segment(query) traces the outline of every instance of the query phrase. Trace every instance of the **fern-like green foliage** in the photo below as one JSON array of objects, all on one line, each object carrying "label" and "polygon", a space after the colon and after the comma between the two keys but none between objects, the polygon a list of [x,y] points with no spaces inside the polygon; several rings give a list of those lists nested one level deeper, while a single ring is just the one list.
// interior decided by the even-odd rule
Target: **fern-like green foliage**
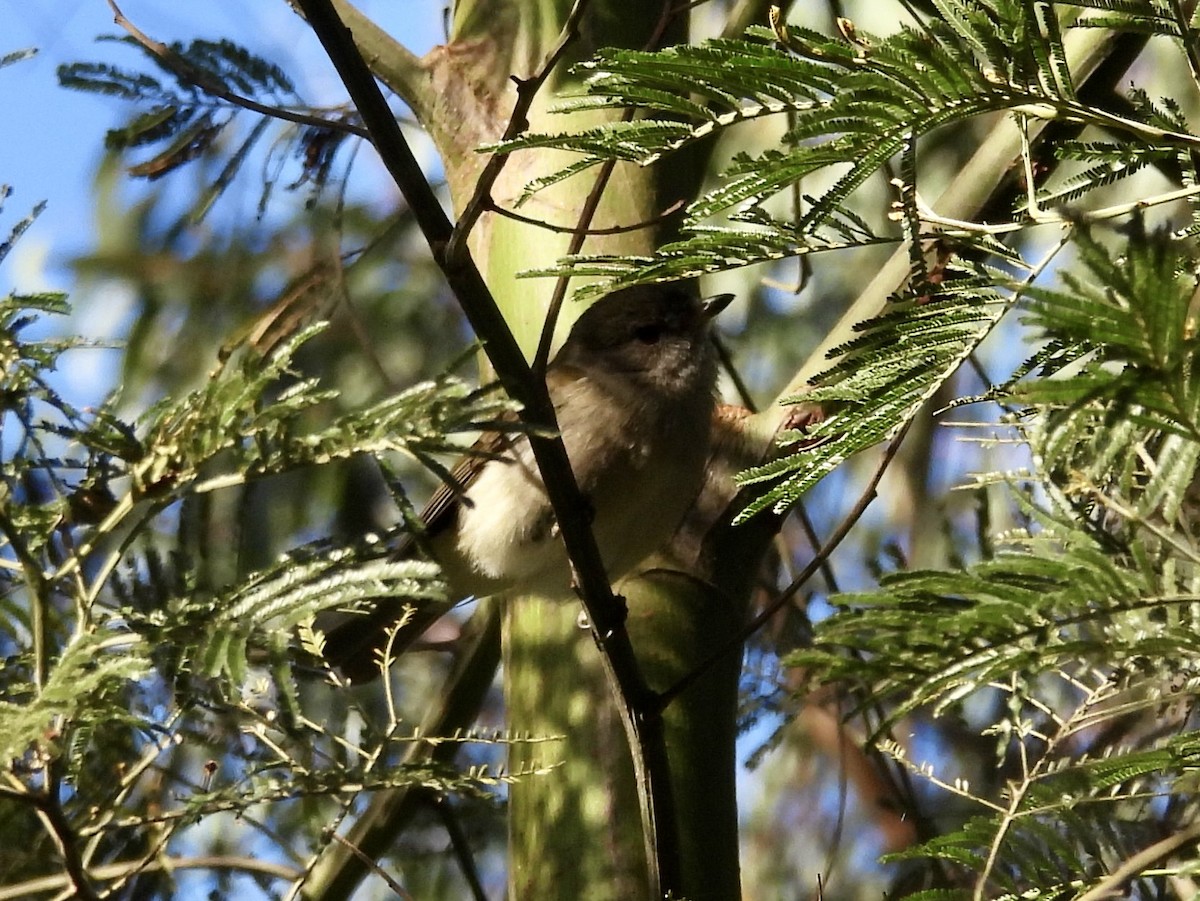
[{"label": "fern-like green foliage", "polygon": [[129,467],[136,497],[170,496],[182,486],[188,487],[203,474],[209,482],[200,489],[230,485],[229,479],[241,480],[368,453],[406,452],[434,466],[433,454],[458,452],[461,447],[446,435],[475,430],[512,408],[509,402],[490,390],[479,391],[452,377],[418,384],[380,402],[341,417],[318,431],[304,427],[313,410],[333,399],[334,394],[321,389],[315,380],[297,380],[268,398],[287,378],[295,351],[325,328],[320,323],[299,332],[263,359],[253,352],[236,353],[215,368],[204,386],[179,399],[166,399],[144,415],[136,458]]},{"label": "fern-like green foliage", "polygon": [[[88,432],[90,418],[63,400],[50,384],[48,377],[63,354],[85,343],[73,340],[24,338],[43,316],[66,313],[66,301],[61,295],[9,296],[0,300],[0,432],[6,451],[0,462],[0,584],[0,649],[8,657],[0,684],[0,719],[3,723],[0,760],[21,759],[30,747],[39,746],[43,755],[56,756],[64,751],[62,723],[71,723],[75,734],[88,734],[98,725],[133,721],[120,693],[123,687],[149,670],[148,656],[135,639],[108,630],[63,632],[53,628],[48,610],[35,611],[30,596],[38,594],[45,605],[55,593],[44,563],[53,553],[62,524],[72,516],[87,489],[68,487],[66,472],[82,464],[50,455],[58,452],[56,434]],[[30,487],[48,479],[50,498],[35,503],[29,496]],[[0,251],[0,258],[32,220],[32,216],[18,224]],[[106,443],[112,437],[107,422],[97,416],[94,431]],[[64,642],[52,667],[47,660],[56,635]],[[16,655],[21,644],[35,649],[34,654]]]},{"label": "fern-like green foliage", "polygon": [[[1036,276],[1039,269],[997,241],[988,227],[957,229],[945,252],[951,257],[998,261],[1004,268],[951,264],[931,285],[921,246],[947,235],[921,204],[920,148],[938,130],[998,112],[1013,116],[1028,135],[1034,122],[1078,123],[1102,128],[1109,141],[1067,140],[1055,152],[1087,167],[1027,191],[1011,205],[1011,227],[1045,221],[1048,215],[1066,223],[1097,192],[1152,166],[1178,174],[1183,196],[1194,196],[1196,139],[1174,100],[1155,101],[1135,87],[1115,111],[1080,101],[1064,44],[1064,27],[1095,28],[1100,22],[1051,3],[947,0],[935,4],[938,14],[881,39],[845,24],[841,40],[777,22],[772,30],[754,28],[743,38],[648,52],[609,49],[578,68],[585,77],[582,93],[561,103],[563,112],[614,107],[635,109],[635,118],[576,133],[523,135],[498,150],[554,147],[579,154],[578,161],[527,187],[531,193],[609,158],[650,165],[665,155],[757,118],[786,117],[784,145],[738,156],[713,187],[686,210],[683,239],[664,245],[651,257],[575,256],[540,274],[570,272],[603,278],[605,287],[687,277],[831,249],[905,240],[913,260],[911,286],[884,314],[857,326],[863,336],[832,350],[833,364],[804,394],[788,399],[822,406],[824,421],[782,435],[783,456],[743,473],[742,483],[769,486],[748,505],[743,517],[769,508],[781,513],[848,457],[898,433],[990,332],[1019,288],[1009,274],[1015,266]],[[897,211],[878,226],[854,210],[856,192],[875,172],[899,164]],[[1194,27],[1165,5],[1135,1],[1096,4],[1115,13],[1107,28],[1144,20],[1158,23],[1155,34],[1196,36]],[[825,183],[788,222],[767,211],[768,200],[820,177]],[[1035,172],[1029,152],[1012,163]]]},{"label": "fern-like green foliage", "polygon": [[[60,653],[41,688],[9,676],[0,697],[0,720],[5,726],[0,742],[0,761],[22,760],[30,748],[37,748],[40,756],[52,758],[64,753],[63,738],[85,743],[97,727],[111,728],[116,727],[137,728],[143,724],[139,717],[130,711],[125,696],[125,687],[148,674],[150,664],[146,650],[134,637],[97,631],[77,635]],[[65,731],[61,724],[70,724]]]},{"label": "fern-like green foliage", "polygon": [[1141,235],[1126,244],[1125,256],[1114,260],[1111,251],[1084,231],[1076,241],[1082,272],[1063,272],[1064,289],[1032,288],[1028,321],[1045,339],[1047,347],[1024,368],[1037,367],[1042,378],[1014,383],[1008,390],[1012,398],[1038,410],[1041,416],[1031,425],[1031,442],[1061,480],[1071,479],[1073,491],[1094,490],[1125,507],[1124,514],[1176,523],[1200,458],[1200,382],[1195,301],[1198,279],[1195,245],[1164,234]]},{"label": "fern-like green foliage", "polygon": [[[485,426],[512,409],[494,390],[471,388],[452,375],[429,381],[362,408],[335,414],[334,393],[294,374],[296,352],[323,331],[319,324],[275,344],[270,353],[234,343],[198,389],[164,399],[134,423],[120,418],[111,399],[87,410],[74,407],[54,389],[51,373],[88,341],[38,337],[46,318],[69,312],[63,296],[39,295],[0,298],[0,655],[0,768],[5,772],[4,810],[53,811],[57,832],[76,845],[96,838],[95,859],[139,860],[145,841],[165,843],[204,817],[245,814],[266,804],[326,804],[321,823],[342,814],[360,793],[415,784],[462,795],[479,795],[506,778],[481,766],[465,773],[446,765],[400,763],[411,742],[394,709],[361,717],[355,744],[307,716],[292,668],[299,633],[307,666],[320,647],[311,624],[318,611],[357,607],[383,596],[417,604],[444,601],[445,589],[434,563],[395,559],[395,534],[358,542],[323,539],[295,549],[270,566],[214,584],[204,578],[195,542],[186,541],[187,508],[230,487],[354,457],[405,455],[438,466],[431,455],[460,449],[454,433]],[[241,770],[219,778],[192,779],[188,756],[198,753],[240,761]],[[33,217],[19,223],[0,251],[4,254]],[[457,741],[494,741],[495,737],[463,735]],[[223,747],[226,727],[237,747]],[[331,840],[314,834],[313,848]],[[164,773],[172,787],[159,793]]]},{"label": "fern-like green foliage", "polygon": [[[976,815],[960,827],[903,853],[896,860],[935,859],[948,868],[958,889],[913,897],[970,897],[977,892],[1013,897],[1092,888],[1160,830],[1183,828],[1173,814],[1160,818],[1155,803],[1182,814],[1194,780],[1198,734],[1176,703],[1200,687],[1200,574],[1193,490],[1200,456],[1195,357],[1196,250],[1190,241],[1133,228],[1118,255],[1086,229],[1075,235],[1080,267],[1061,272],[1062,288],[1030,287],[1022,306],[1042,347],[996,395],[1023,406],[1020,429],[1034,453],[1035,477],[1045,500],[1023,496],[1034,529],[1005,536],[1001,552],[962,571],[910,571],[886,576],[877,590],[838,598],[839,613],[817,626],[814,645],[790,659],[819,682],[860,684],[864,705],[885,714],[876,724],[881,737],[912,715],[963,716],[989,692],[1005,712],[989,725],[1000,758],[1019,762],[1003,796],[992,797],[945,777],[889,740],[884,747],[903,765],[956,796]],[[1125,738],[1125,744],[1101,736],[1106,728]],[[1158,721],[1173,725],[1158,736]]]},{"label": "fern-like green foliage", "polygon": [[1177,38],[1191,34],[1194,26],[1187,16],[1184,5],[1158,0],[1079,0],[1072,0],[1070,5],[1080,7],[1085,12],[1076,23],[1076,27],[1116,27],[1124,30],[1139,31],[1149,35]]},{"label": "fern-like green foliage", "polygon": [[[1196,141],[1173,115],[1165,116],[1143,93],[1123,117],[1080,103],[1062,40],[1061,9],[1053,4],[991,0],[963,3],[937,2],[938,15],[883,39],[855,30],[842,40],[780,23],[772,30],[754,28],[743,38],[649,52],[606,50],[578,69],[585,77],[583,95],[559,104],[563,112],[611,107],[634,108],[639,117],[578,133],[524,135],[498,149],[554,147],[578,153],[580,160],[528,187],[530,193],[612,157],[648,165],[676,149],[712,137],[751,119],[786,117],[785,146],[739,156],[715,186],[689,207],[683,228],[691,236],[662,248],[651,261],[587,258],[565,260],[566,267],[605,273],[618,285],[637,280],[677,278],[853,244],[898,239],[897,232],[870,227],[848,206],[853,194],[869,177],[935,130],[995,112],[1103,123],[1121,140],[1107,147],[1072,144],[1068,152],[1106,165],[1079,177],[1071,188],[1046,193],[1046,202],[1067,203],[1161,158],[1183,158]],[[763,202],[822,172],[829,175],[828,186],[807,199],[807,207],[790,223],[767,214]],[[733,229],[705,222],[722,215],[742,225]]]},{"label": "fern-like green foliage", "polygon": [[[1163,652],[1167,647],[1200,649],[1195,640],[1191,593],[1181,594],[1191,583],[1162,585],[1161,578],[1116,561],[1088,535],[1049,523],[1035,535],[1013,541],[1011,550],[962,572],[919,571],[894,574],[882,580],[879,590],[843,598],[854,610],[819,625],[815,649],[796,653],[792,663],[812,667],[825,678],[864,678],[872,701],[888,703],[890,723],[925,706],[940,715],[979,689],[1086,659],[1116,667]],[[1096,639],[1105,631],[1137,638],[1117,647]],[[902,648],[901,655],[884,653],[889,648]]]},{"label": "fern-like green foliage", "polygon": [[[0,358],[4,365],[6,456],[0,465],[5,550],[12,565],[0,571],[6,586],[0,608],[5,633],[26,649],[14,659],[42,674],[72,671],[69,681],[83,697],[92,683],[79,679],[80,661],[93,660],[98,690],[105,680],[146,670],[146,653],[120,661],[136,641],[97,638],[108,629],[104,581],[115,561],[100,554],[101,568],[92,570],[94,550],[118,529],[147,527],[149,515],[178,499],[291,470],[365,454],[406,453],[433,464],[432,454],[457,451],[452,433],[478,427],[510,409],[510,404],[490,391],[475,391],[453,377],[424,383],[314,429],[307,424],[333,396],[308,379],[288,383],[292,356],[322,329],[314,325],[279,346],[267,359],[242,349],[214,369],[205,385],[182,398],[165,398],[136,425],[122,423],[107,408],[83,413],[56,394],[45,377],[79,341],[22,339],[39,314],[65,314],[65,302],[59,296],[21,297],[0,300]],[[256,629],[286,630],[326,609],[381,595],[440,600],[443,592],[436,569],[425,563],[392,561],[385,543],[373,547],[308,549],[211,597],[165,599],[180,646],[194,648],[199,672],[226,670],[245,676],[245,642]],[[60,711],[61,699],[47,681],[43,694],[6,733],[16,744],[33,739]],[[67,647],[51,668],[53,636],[45,616],[28,618],[32,607],[49,605],[60,591],[76,599],[78,618],[58,621]],[[68,533],[78,554],[56,560],[56,543]],[[96,648],[110,642],[115,650],[112,662],[97,660]],[[49,479],[39,500],[30,495],[29,484]],[[76,572],[85,566],[98,582],[76,581]]]},{"label": "fern-like green foliage", "polygon": [[[1194,791],[1200,744],[1193,709],[1200,686],[1200,567],[1195,484],[1200,455],[1200,397],[1195,376],[1199,141],[1187,110],[1200,76],[1200,34],[1192,4],[1171,0],[931,0],[897,33],[881,38],[843,20],[838,38],[776,20],[741,37],[655,51],[605,50],[579,66],[584,86],[561,110],[632,109],[631,119],[576,133],[523,135],[495,150],[553,149],[575,154],[562,170],[529,186],[526,196],[612,159],[653,166],[684,147],[703,155],[714,140],[756,121],[777,120],[784,139],[743,152],[685,212],[681,237],[647,257],[577,256],[548,271],[602,276],[596,291],[646,281],[666,281],[845,247],[891,243],[907,247],[911,282],[832,353],[828,368],[794,401],[820,406],[821,415],[781,436],[786,452],[741,477],[763,491],[746,511],[783,510],[851,455],[899,433],[1011,309],[1020,309],[1036,350],[1015,376],[984,396],[1020,406],[1010,425],[1032,452],[1032,471],[991,476],[1008,487],[1026,525],[981,543],[982,558],[958,569],[897,571],[869,592],[838,596],[810,646],[789,658],[811,684],[849,687],[889,761],[959,808],[896,858],[933,874],[918,898],[1051,898],[1126,887],[1122,869],[1140,850],[1159,848],[1146,895],[1189,866],[1174,853],[1196,839]],[[389,559],[384,545],[305,544],[279,562],[202,588],[189,562],[122,538],[121,528],[148,533],[155,514],[228,486],[354,455],[399,451],[423,460],[448,446],[444,435],[500,413],[496,400],[446,379],[320,425],[330,395],[292,373],[290,361],[309,331],[264,358],[242,348],[218,365],[205,385],[128,425],[106,408],[85,415],[60,402],[40,374],[64,347],[20,339],[26,313],[0,307],[10,428],[25,455],[3,464],[8,515],[0,606],[12,659],[0,714],[13,722],[12,755],[33,747],[83,766],[87,743],[105,737],[82,707],[121,714],[113,691],[141,688],[151,667],[174,685],[211,685],[215,705],[257,742],[243,779],[191,792],[164,822],[286,799],[298,790],[327,798],[350,786],[391,784],[380,768],[400,757],[395,719],[369,725],[362,743],[342,742],[302,715],[281,638],[296,627],[313,646],[312,614],[381,594],[435,602],[443,589],[431,567]],[[205,90],[296,102],[285,76],[228,44],[172,46],[191,74],[181,84],[104,64],[64,69],[64,84],[129,99],[144,108],[109,140],[116,146],[157,148],[134,174],[163,175],[208,151],[233,114]],[[947,219],[928,207],[923,155],[947,134],[1006,117],[1017,126],[1022,147],[999,165],[1017,176],[992,196],[985,223]],[[1152,97],[1133,68],[1096,93],[1078,51],[1131,37],[1163,38],[1185,83],[1178,97]],[[905,738],[930,718],[959,721],[995,750],[986,785],[971,785],[920,759]],[[234,692],[254,685],[264,660],[283,674],[266,682],[287,697],[274,720]],[[1060,257],[1029,263],[1029,243],[1004,237],[1048,223],[1061,227]],[[1170,201],[1186,204],[1182,226],[1150,234],[1131,213]],[[1151,172],[1169,189],[1099,208],[1103,191]],[[863,210],[864,186],[884,172],[897,201],[887,213]],[[257,124],[212,187],[218,191],[266,128]],[[300,147],[327,163],[338,140],[321,130]],[[64,696],[58,666],[87,693],[81,702]],[[424,774],[435,788],[462,787],[443,771]],[[1058,267],[1058,288],[1039,281],[1051,259]],[[148,819],[137,810],[119,828],[144,829]],[[35,503],[27,486],[38,478],[51,486]],[[61,301],[41,297],[32,306],[57,313]],[[1109,236],[1102,221],[1133,221]],[[166,664],[156,645],[180,649]],[[777,199],[800,197],[789,216]]]},{"label": "fern-like green foliage", "polygon": [[996,274],[949,273],[935,288],[927,284],[910,289],[904,296],[895,298],[883,315],[858,326],[861,336],[831,352],[840,359],[815,379],[811,390],[786,400],[790,403],[819,405],[826,413],[814,424],[780,433],[780,444],[799,448],[768,463],[742,472],[738,480],[745,485],[768,485],[739,516],[743,520],[768,507],[780,513],[790,508],[805,492],[852,455],[889,438],[911,419],[984,339],[1008,308],[1004,297],[992,287],[999,279]]}]

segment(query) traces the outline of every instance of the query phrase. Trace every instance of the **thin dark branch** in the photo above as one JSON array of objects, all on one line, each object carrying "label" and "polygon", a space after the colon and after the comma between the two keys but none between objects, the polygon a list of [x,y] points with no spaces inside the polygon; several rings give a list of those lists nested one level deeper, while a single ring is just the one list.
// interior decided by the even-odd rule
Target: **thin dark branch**
[{"label": "thin dark branch", "polygon": [[[349,322],[351,331],[371,366],[389,393],[396,393],[397,387],[369,335],[369,331],[358,312],[346,283],[346,259],[344,255],[334,254],[332,260],[336,276],[336,293]],[[349,182],[349,175],[358,151],[363,144],[356,144],[345,167],[345,172],[338,195],[333,226],[339,237],[339,242],[344,233],[346,192]],[[370,243],[380,240],[390,230],[385,230]],[[361,254],[356,261],[361,262]]]},{"label": "thin dark branch", "polygon": [[880,461],[858,500],[806,566],[786,588],[769,603],[735,636],[720,650],[716,652],[660,695],[660,700],[664,708],[676,697],[688,688],[717,662],[730,653],[741,653],[744,643],[792,599],[818,570],[840,544],[859,520],[876,496],[876,489],[884,474],[896,455],[909,429],[911,419],[887,446]]},{"label": "thin dark branch", "polygon": [[[595,180],[581,208],[574,233],[568,245],[567,256],[579,253],[588,234],[587,230],[595,215],[615,167],[617,160],[610,158],[601,164]],[[535,373],[544,374],[548,365],[556,325],[571,277],[568,272],[558,277],[546,311],[538,346],[534,357],[533,368]],[[658,44],[677,11],[671,5],[670,0],[665,0],[662,13],[643,49],[652,49]],[[623,110],[620,122],[630,122],[635,112],[631,107]]]},{"label": "thin dark branch", "polygon": [[231,91],[223,84],[179,55],[166,45],[149,37],[127,18],[114,0],[107,0],[116,24],[122,28],[141,46],[153,55],[174,74],[208,94],[233,105],[268,117],[317,128],[347,133],[365,139],[371,138],[367,129],[352,123],[296,112],[280,107],[264,104]]},{"label": "thin dark branch", "polygon": [[[149,861],[119,862],[92,867],[89,872],[97,880],[106,881],[124,876],[133,866],[143,871],[221,870],[227,872],[240,872],[260,877],[264,876],[291,882],[298,875],[294,869],[275,862],[240,855],[208,855],[204,856],[172,858],[161,856]],[[32,878],[24,882],[0,885],[0,901],[28,898],[65,888],[70,884],[68,877],[62,873]]]},{"label": "thin dark branch", "polygon": [[722,367],[732,382],[741,404],[753,413],[758,413],[758,407],[753,398],[748,386],[737,367],[729,350],[723,339],[713,330],[712,340]]},{"label": "thin dark branch", "polygon": [[[421,722],[421,732],[426,735],[450,735],[467,730],[477,719],[500,662],[500,618],[499,601],[491,600],[467,624],[460,639],[460,654],[444,684],[440,704]],[[385,853],[410,824],[421,793],[412,785],[402,785],[374,795],[367,809],[355,821],[346,835],[354,847],[371,859]],[[313,898],[349,898],[368,871],[359,858],[347,852],[343,845],[331,845],[314,861],[306,889]],[[452,741],[434,744],[413,743],[402,761],[406,765],[432,762],[450,765],[460,748]]]},{"label": "thin dark branch", "polygon": [[[839,853],[844,834],[848,801],[849,772],[847,763],[849,743],[842,717],[839,714],[836,731],[838,754],[838,806],[836,818],[821,871],[826,879],[832,874],[843,855]],[[819,881],[818,900],[824,895]]]},{"label": "thin dark branch", "polygon": [[[512,78],[516,86],[517,96],[509,121],[500,139],[502,143],[512,140],[529,128],[528,113],[537,95],[569,46],[579,38],[579,25],[587,5],[587,0],[575,0],[554,47],[550,51],[538,71],[529,79]],[[493,153],[483,168],[470,199],[465,206],[455,226],[446,251],[448,259],[454,264],[468,255],[467,240],[473,227],[484,212],[495,207],[491,191],[509,158],[508,153]]]},{"label": "thin dark branch", "polygon": [[[814,524],[802,500],[797,503],[796,514],[806,539],[815,552],[821,545],[819,537]],[[820,571],[829,591],[835,593],[839,591],[838,582],[828,558],[822,561]]]},{"label": "thin dark branch", "polygon": [[469,253],[449,254],[447,245],[455,233],[351,36],[328,0],[298,0],[307,20],[329,55],[367,127],[384,164],[402,192],[437,262],[480,340],[503,388],[522,408],[521,418],[529,427],[529,441],[576,577],[575,581],[617,698],[638,781],[648,858],[652,874],[651,893],[658,897],[680,890],[681,865],[668,758],[659,707],[640,670],[625,628],[626,609],[613,595],[589,524],[588,505],[581,495],[560,438],[545,437],[558,434],[556,417],[544,381],[535,377]]},{"label": "thin dark branch", "polygon": [[[365,51],[364,56],[369,60],[375,75],[411,109],[417,121],[428,128],[432,123],[435,90],[427,77],[428,72],[420,58],[356,7],[350,0],[333,0],[336,10],[355,35],[357,45]],[[296,10],[296,0],[287,0],[289,6]]]},{"label": "thin dark branch", "polygon": [[58,782],[57,778],[49,778],[46,793],[37,796],[36,808],[40,818],[59,850],[66,873],[74,890],[74,897],[88,901],[99,901],[100,897],[92,884],[77,843],[77,835],[62,808],[57,796]]},{"label": "thin dark branch", "polygon": [[487,901],[487,896],[482,884],[472,850],[455,810],[451,807],[447,798],[428,794],[428,800],[441,821],[450,839],[452,848],[463,875],[469,886],[475,901]]},{"label": "thin dark branch", "polygon": [[1115,896],[1123,883],[1141,874],[1153,864],[1166,858],[1186,845],[1200,840],[1200,824],[1193,824],[1163,839],[1132,855],[1091,889],[1078,897],[1078,901],[1098,901]]},{"label": "thin dark branch", "polygon": [[[574,233],[566,251],[567,256],[576,254],[580,251],[587,236],[587,228],[594,217],[607,186],[616,163],[615,159],[608,159],[601,164],[595,181],[582,206]],[[571,276],[564,273],[558,277],[545,316],[533,364],[535,372],[544,374],[548,365],[555,329]],[[621,121],[626,122],[632,118],[632,110],[628,109],[623,112]]]},{"label": "thin dark branch", "polygon": [[333,833],[333,840],[345,847],[366,866],[383,880],[394,893],[401,898],[412,901],[412,896],[388,873],[375,861],[370,858],[352,843],[338,833]]},{"label": "thin dark branch", "polygon": [[[716,347],[723,369],[733,382],[742,404],[753,413],[758,413],[758,408],[754,401],[750,391],[734,362],[732,356],[723,340],[714,332],[712,339]],[[820,541],[802,498],[796,505],[796,513],[806,538],[815,553],[820,547]],[[821,572],[830,590],[837,591],[837,582],[830,563],[826,560],[822,563]]]},{"label": "thin dark branch", "polygon": [[598,228],[581,228],[578,224],[571,226],[560,226],[520,214],[491,203],[489,210],[505,218],[556,233],[584,234],[586,236],[600,236],[624,234],[657,226],[681,211],[686,204],[685,200],[677,200],[660,213],[648,219],[633,224]]}]

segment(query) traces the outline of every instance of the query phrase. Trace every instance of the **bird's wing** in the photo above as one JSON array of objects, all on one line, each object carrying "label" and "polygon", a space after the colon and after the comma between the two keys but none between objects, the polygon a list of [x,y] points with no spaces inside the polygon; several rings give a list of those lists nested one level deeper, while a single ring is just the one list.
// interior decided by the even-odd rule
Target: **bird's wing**
[{"label": "bird's wing", "polygon": [[[367,614],[325,618],[328,625],[321,626],[326,635],[325,657],[354,682],[363,682],[378,676],[377,652],[383,645],[388,630],[411,606],[396,598],[379,598]],[[451,479],[443,482],[429,499],[421,513],[426,538],[433,538],[455,527],[459,504],[487,461],[511,454],[515,443],[524,439],[520,431],[500,429],[484,433],[451,470]],[[445,603],[424,603],[413,608],[411,619],[392,644],[392,654],[399,654],[447,611],[450,605]],[[557,363],[547,375],[552,397],[563,398],[562,388],[584,374],[575,367]],[[396,558],[402,559],[412,554],[415,540],[411,534],[400,541],[395,552]],[[516,414],[505,414],[498,422],[505,424],[519,422]]]},{"label": "bird's wing", "polygon": [[[424,524],[426,537],[432,538],[454,526],[458,508],[463,496],[475,481],[483,467],[489,460],[506,456],[519,436],[505,431],[490,431],[483,434],[457,462],[450,472],[450,478],[442,482],[428,500],[421,513],[421,519]],[[512,421],[517,422],[514,414]],[[508,421],[507,415],[502,421]]]},{"label": "bird's wing", "polygon": [[[451,470],[450,480],[442,482],[429,499],[421,513],[427,537],[432,538],[453,526],[462,497],[474,482],[483,466],[488,460],[510,456],[514,443],[522,439],[522,430],[515,429],[485,432]],[[573,382],[584,377],[583,371],[573,365],[557,363],[547,373],[547,383],[557,412],[566,388]],[[500,423],[517,425],[520,421],[516,413],[506,413],[499,419]]]}]

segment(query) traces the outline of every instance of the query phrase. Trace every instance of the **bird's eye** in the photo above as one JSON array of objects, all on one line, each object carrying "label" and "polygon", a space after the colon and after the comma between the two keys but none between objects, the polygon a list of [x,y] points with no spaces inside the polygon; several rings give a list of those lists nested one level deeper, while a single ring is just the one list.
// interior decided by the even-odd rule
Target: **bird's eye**
[{"label": "bird's eye", "polygon": [[658,343],[663,333],[663,328],[661,324],[656,323],[652,323],[638,327],[634,332],[635,338],[642,343],[649,345]]}]

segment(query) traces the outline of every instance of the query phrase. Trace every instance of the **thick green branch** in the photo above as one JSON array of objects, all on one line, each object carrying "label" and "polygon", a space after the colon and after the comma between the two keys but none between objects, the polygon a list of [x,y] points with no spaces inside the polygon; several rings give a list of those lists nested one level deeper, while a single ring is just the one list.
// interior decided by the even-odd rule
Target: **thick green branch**
[{"label": "thick green branch", "polygon": [[[888,298],[907,281],[910,273],[910,250],[902,246],[887,260],[833,328],[826,335],[771,405],[747,424],[748,434],[759,444],[762,460],[769,457],[776,433],[787,412],[778,401],[805,392],[812,378],[831,365],[829,351],[853,339],[857,324],[880,315]],[[1021,156],[1021,131],[1008,115],[996,122],[975,153],[932,205],[939,215],[955,219],[970,220],[995,204],[997,196],[1005,192],[1012,170],[1012,163]],[[1102,29],[1072,30],[1066,41],[1069,64],[1079,83],[1087,83],[1114,51],[1115,33]]]},{"label": "thick green branch", "polygon": [[420,59],[347,0],[333,0],[333,6],[353,35],[354,41],[371,71],[409,106],[417,120],[427,127],[433,103],[430,93],[427,73]]}]

